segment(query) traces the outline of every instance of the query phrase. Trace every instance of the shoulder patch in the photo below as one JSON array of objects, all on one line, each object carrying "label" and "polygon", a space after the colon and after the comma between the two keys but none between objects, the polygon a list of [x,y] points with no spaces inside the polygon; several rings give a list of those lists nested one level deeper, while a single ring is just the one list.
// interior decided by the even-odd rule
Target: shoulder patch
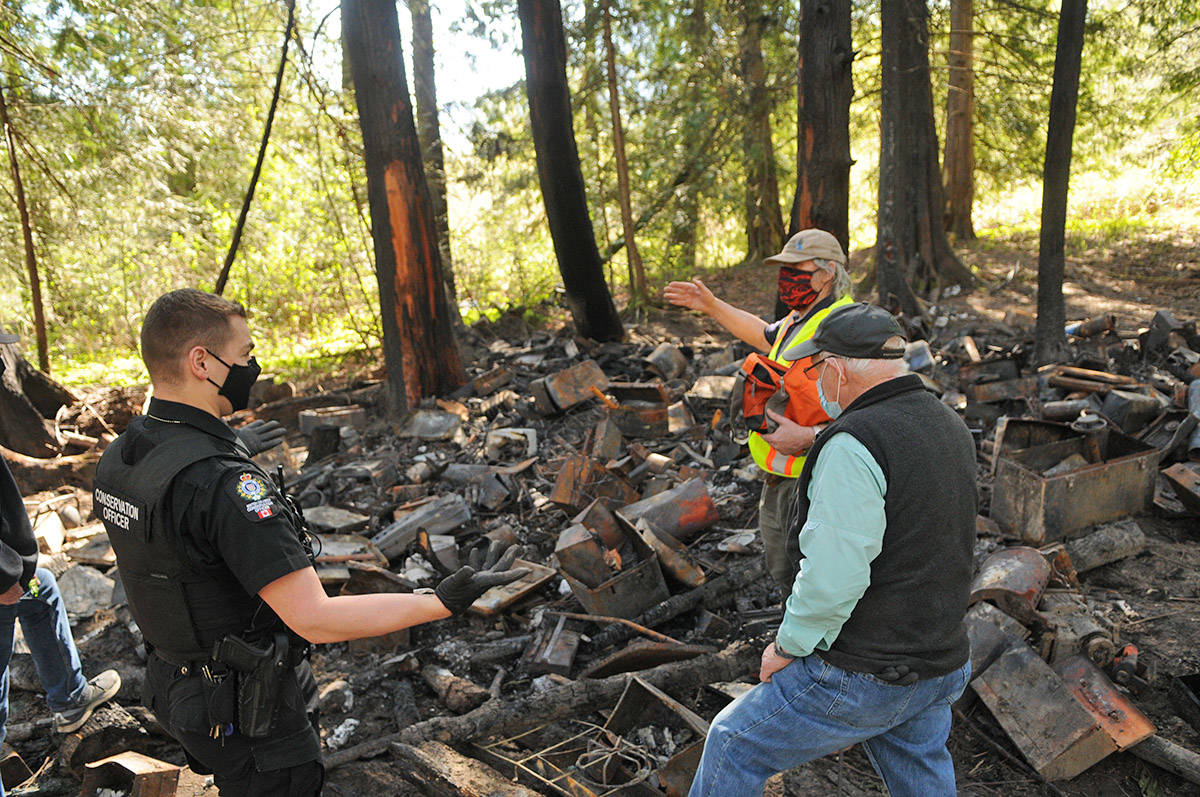
[{"label": "shoulder patch", "polygon": [[234,500],[246,513],[251,520],[259,521],[268,519],[281,514],[281,509],[273,486],[259,473],[249,470],[241,470],[229,483]]}]

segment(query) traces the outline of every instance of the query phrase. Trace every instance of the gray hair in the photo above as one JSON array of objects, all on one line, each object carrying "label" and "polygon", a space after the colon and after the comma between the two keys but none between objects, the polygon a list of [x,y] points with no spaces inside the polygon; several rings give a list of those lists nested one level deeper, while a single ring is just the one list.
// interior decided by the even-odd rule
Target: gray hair
[{"label": "gray hair", "polygon": [[852,283],[849,274],[841,263],[821,258],[813,258],[813,262],[817,268],[831,272],[834,278],[832,291],[831,295],[837,298],[850,294]]},{"label": "gray hair", "polygon": [[[837,357],[844,362],[847,371],[861,376],[868,375],[883,378],[892,378],[908,372],[907,364],[902,358],[890,359],[873,359]],[[905,346],[905,339],[899,336],[892,336],[885,344],[885,348],[896,348]]]}]

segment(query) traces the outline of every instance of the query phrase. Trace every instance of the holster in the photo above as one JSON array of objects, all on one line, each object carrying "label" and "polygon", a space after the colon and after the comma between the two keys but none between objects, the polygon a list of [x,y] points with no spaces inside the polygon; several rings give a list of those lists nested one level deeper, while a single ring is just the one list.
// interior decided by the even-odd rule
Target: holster
[{"label": "holster", "polygon": [[290,666],[290,642],[287,633],[276,632],[269,643],[259,646],[233,635],[226,635],[214,645],[213,660],[227,666],[236,672],[237,692],[237,728],[245,737],[261,738],[269,735],[278,701],[280,685]]}]

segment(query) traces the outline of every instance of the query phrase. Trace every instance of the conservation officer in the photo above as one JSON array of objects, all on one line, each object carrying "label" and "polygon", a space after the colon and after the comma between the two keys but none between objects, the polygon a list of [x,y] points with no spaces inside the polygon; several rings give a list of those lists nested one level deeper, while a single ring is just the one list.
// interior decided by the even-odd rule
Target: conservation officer
[{"label": "conservation officer", "polygon": [[145,697],[159,721],[183,746],[193,771],[212,774],[222,795],[319,795],[325,778],[314,708],[316,688],[307,660],[309,645],[380,635],[461,612],[490,587],[517,579],[524,571],[510,569],[517,550],[495,550],[440,582],[433,594],[378,594],[330,597],[323,591],[293,508],[250,457],[254,452],[220,417],[246,407],[259,372],[245,310],[240,304],[198,290],[182,289],[160,296],[147,311],[141,332],[142,355],[155,391],[147,410],[103,453],[95,479],[94,505],[109,534],[132,613],[144,635],[149,653]]}]

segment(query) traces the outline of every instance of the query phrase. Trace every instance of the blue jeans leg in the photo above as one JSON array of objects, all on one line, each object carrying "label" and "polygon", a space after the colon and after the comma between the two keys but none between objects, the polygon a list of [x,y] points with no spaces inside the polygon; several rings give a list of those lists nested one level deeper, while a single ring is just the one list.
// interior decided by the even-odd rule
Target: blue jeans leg
[{"label": "blue jeans leg", "polygon": [[86,686],[67,615],[65,604],[53,574],[46,569],[38,569],[39,591],[36,597],[26,592],[14,607],[31,653],[39,679],[46,692],[47,703],[52,711],[59,711],[72,707],[77,699],[81,697]]},{"label": "blue jeans leg", "polygon": [[[770,683],[760,684],[725,708],[713,721],[690,793],[691,797],[759,797],[769,776],[900,728],[898,736],[877,748],[873,760],[895,795],[912,794],[907,784],[934,770],[951,784],[948,792],[924,780],[923,797],[953,793],[954,772],[944,745],[949,727],[949,705],[966,684],[966,666],[947,675],[897,687],[866,675],[841,670],[812,655],[795,661],[774,675]],[[910,757],[928,755],[931,761],[911,764]],[[944,707],[945,728],[938,727],[939,707]]]}]

